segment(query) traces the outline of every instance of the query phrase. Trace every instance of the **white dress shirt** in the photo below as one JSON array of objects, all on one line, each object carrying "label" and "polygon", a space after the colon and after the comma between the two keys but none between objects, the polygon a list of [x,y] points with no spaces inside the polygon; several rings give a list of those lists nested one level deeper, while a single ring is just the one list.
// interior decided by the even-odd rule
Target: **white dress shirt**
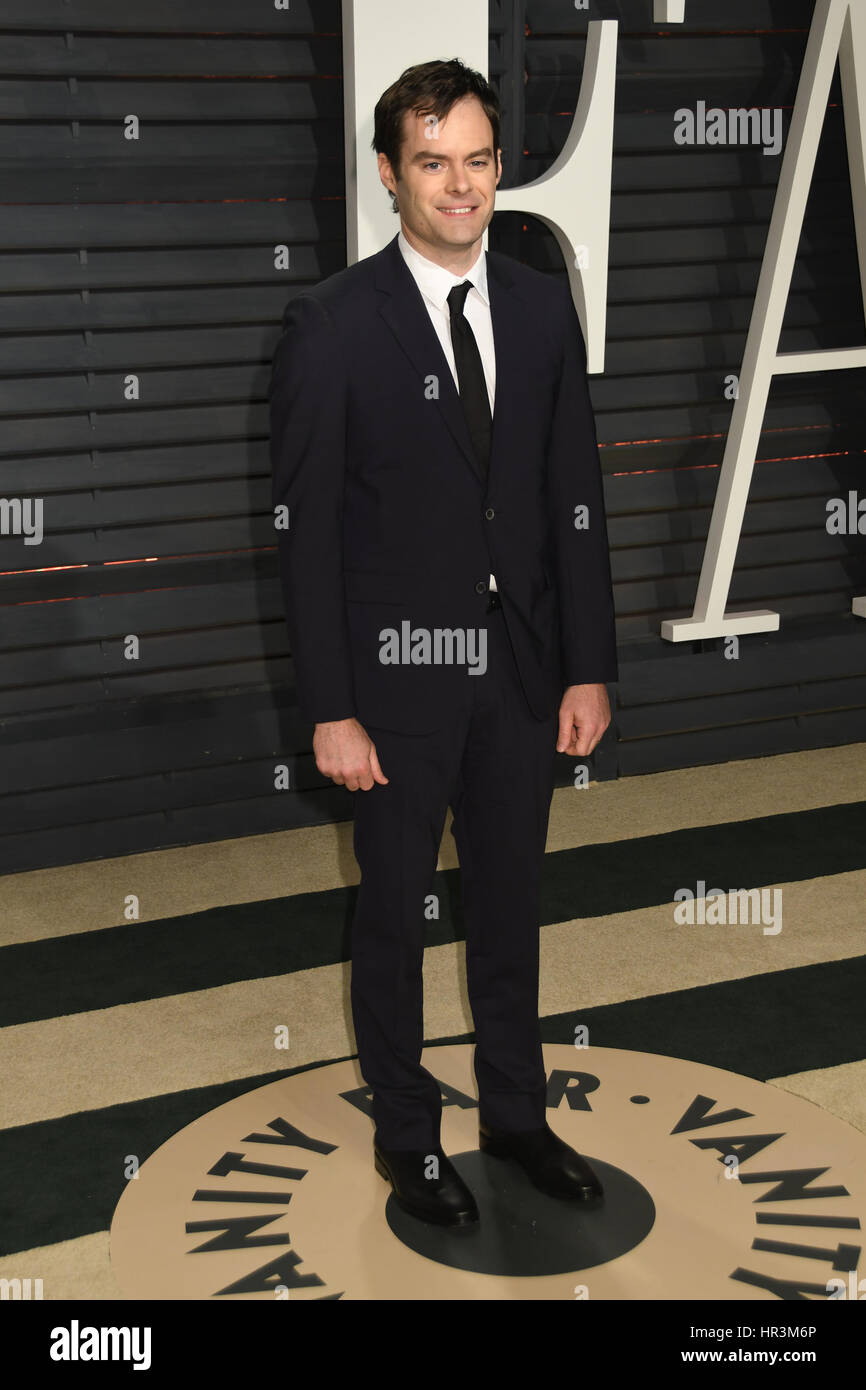
[{"label": "white dress shirt", "polygon": [[[477,343],[483,367],[492,417],[495,397],[495,353],[490,303],[487,284],[486,254],[483,245],[475,264],[464,274],[456,275],[422,255],[409,243],[401,229],[398,235],[398,243],[404,259],[415,278],[459,392],[459,383],[451,338],[450,313],[447,297],[452,288],[469,280],[473,287],[466,296],[464,312]],[[491,590],[497,590],[495,578],[491,573],[489,580]]]}]

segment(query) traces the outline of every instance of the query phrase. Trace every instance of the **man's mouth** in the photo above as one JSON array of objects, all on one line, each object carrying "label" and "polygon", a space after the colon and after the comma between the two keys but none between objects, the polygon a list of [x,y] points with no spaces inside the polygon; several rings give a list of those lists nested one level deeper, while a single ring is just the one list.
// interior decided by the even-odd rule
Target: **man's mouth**
[{"label": "man's mouth", "polygon": [[471,215],[478,208],[474,206],[464,206],[466,207],[444,208],[437,209],[446,216],[457,217],[466,216]]}]

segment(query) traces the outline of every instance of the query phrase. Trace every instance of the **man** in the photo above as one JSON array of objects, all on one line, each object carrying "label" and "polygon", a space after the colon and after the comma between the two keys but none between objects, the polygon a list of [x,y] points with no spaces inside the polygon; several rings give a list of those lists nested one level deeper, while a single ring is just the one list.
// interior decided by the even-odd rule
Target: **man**
[{"label": "man", "polygon": [[554,279],[482,247],[501,174],[498,97],[483,77],[454,60],[410,67],[375,106],[375,141],[381,179],[400,215],[400,233],[382,250],[294,297],[286,308],[270,386],[274,504],[289,521],[278,533],[282,579],[300,708],[315,725],[313,749],[321,773],[356,793],[354,843],[362,875],[352,934],[352,1010],[361,1071],[372,1091],[375,1164],[404,1210],[449,1226],[478,1221],[475,1198],[440,1145],[441,1088],[420,1062],[423,1045],[422,968],[426,909],[449,804],[461,869],[469,995],[475,1024],[480,1148],[519,1163],[541,1191],[593,1203],[603,1195],[591,1166],[548,1127],[538,1013],[538,902],[556,751],[586,758],[611,720],[605,682],[617,679],[613,608],[601,476],[582,334],[569,291]]}]

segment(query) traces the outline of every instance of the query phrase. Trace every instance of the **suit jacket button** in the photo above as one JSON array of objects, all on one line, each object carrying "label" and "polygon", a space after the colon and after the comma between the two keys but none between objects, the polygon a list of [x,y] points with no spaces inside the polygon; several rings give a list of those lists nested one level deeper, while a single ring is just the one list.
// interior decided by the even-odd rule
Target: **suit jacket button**
[{"label": "suit jacket button", "polygon": [[492,520],[495,516],[495,512],[493,508],[488,508],[485,512],[485,519]]},{"label": "suit jacket button", "polygon": [[487,591],[488,586],[486,582],[480,580],[475,587],[477,593],[482,594]]}]

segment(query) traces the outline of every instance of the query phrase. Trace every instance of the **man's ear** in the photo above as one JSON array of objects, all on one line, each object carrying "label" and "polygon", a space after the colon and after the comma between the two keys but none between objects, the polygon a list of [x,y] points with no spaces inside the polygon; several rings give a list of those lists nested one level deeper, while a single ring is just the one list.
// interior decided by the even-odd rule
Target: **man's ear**
[{"label": "man's ear", "polygon": [[378,164],[380,179],[392,202],[392,211],[396,213],[399,211],[396,195],[382,176],[385,171],[394,179],[393,170],[384,152],[380,152],[378,159]]}]

